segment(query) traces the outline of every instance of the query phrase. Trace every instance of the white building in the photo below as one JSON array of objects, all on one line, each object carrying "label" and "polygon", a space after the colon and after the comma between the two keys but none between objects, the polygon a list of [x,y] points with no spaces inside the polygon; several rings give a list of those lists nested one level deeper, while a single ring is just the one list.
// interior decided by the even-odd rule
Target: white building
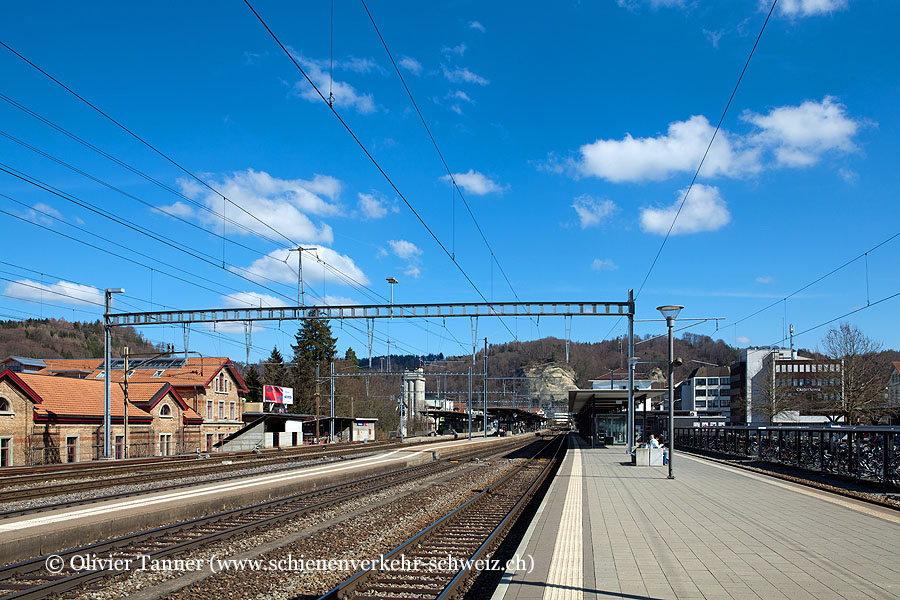
[{"label": "white building", "polygon": [[697,412],[697,416],[720,416],[730,419],[731,407],[731,368],[722,366],[704,366],[696,369],[681,383],[676,391],[676,398],[680,398],[680,410]]}]

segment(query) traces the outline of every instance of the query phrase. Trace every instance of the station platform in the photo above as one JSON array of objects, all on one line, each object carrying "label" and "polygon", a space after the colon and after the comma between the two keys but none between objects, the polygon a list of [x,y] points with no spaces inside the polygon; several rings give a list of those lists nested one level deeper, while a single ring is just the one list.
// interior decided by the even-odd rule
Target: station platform
[{"label": "station platform", "polygon": [[707,461],[676,452],[673,480],[667,479],[668,467],[634,467],[622,447],[590,449],[578,435],[570,434],[568,454],[517,550],[519,556],[533,558],[533,572],[507,572],[491,600],[574,599],[778,599],[803,600],[879,598],[900,598],[900,512]]}]

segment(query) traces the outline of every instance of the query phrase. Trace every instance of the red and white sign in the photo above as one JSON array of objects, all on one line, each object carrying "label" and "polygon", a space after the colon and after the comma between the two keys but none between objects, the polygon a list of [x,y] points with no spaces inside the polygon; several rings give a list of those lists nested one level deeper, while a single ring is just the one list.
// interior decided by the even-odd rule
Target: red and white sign
[{"label": "red and white sign", "polygon": [[279,404],[293,404],[293,388],[265,385],[264,388],[264,402]]}]

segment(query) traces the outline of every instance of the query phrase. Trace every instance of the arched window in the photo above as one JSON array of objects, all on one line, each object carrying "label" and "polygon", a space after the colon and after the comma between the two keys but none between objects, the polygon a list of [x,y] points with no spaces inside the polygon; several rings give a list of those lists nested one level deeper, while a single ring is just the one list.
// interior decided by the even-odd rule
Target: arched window
[{"label": "arched window", "polygon": [[5,398],[0,397],[0,413],[8,412],[12,412],[11,403]]},{"label": "arched window", "polygon": [[165,404],[161,407],[160,412],[160,416],[163,417],[171,417],[172,415],[170,406],[167,404]]}]

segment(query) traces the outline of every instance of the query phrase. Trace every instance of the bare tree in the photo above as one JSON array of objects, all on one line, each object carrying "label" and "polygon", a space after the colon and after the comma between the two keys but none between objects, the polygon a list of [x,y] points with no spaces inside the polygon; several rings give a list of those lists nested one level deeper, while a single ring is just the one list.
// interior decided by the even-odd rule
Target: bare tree
[{"label": "bare tree", "polygon": [[823,407],[829,414],[843,416],[847,424],[858,424],[863,420],[874,420],[883,409],[885,404],[884,389],[886,375],[880,371],[876,355],[881,349],[881,345],[867,336],[855,326],[848,323],[841,323],[838,327],[829,330],[822,342],[825,355],[833,359],[841,361],[841,370],[836,377],[828,378]]},{"label": "bare tree", "polygon": [[800,411],[804,406],[800,398],[789,390],[776,385],[773,366],[775,355],[771,355],[765,365],[754,378],[753,392],[751,406],[755,422],[758,416],[767,421],[770,425],[774,423],[776,417],[790,411]]}]

